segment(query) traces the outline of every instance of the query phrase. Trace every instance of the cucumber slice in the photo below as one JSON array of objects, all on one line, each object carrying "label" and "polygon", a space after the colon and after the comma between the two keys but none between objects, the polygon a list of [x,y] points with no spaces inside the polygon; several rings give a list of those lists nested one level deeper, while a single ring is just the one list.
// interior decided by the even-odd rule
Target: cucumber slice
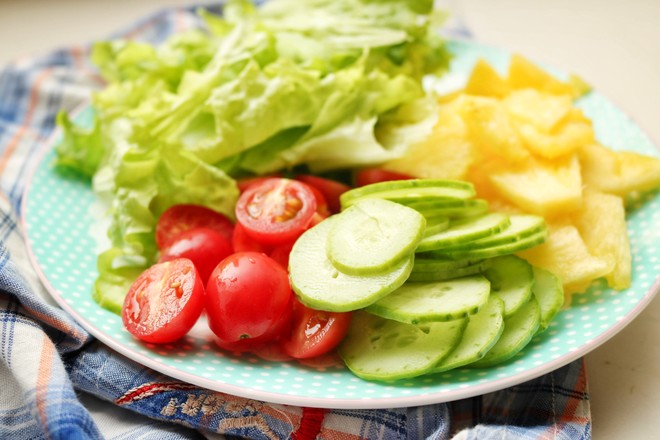
[{"label": "cucumber slice", "polygon": [[352,189],[343,193],[340,197],[341,209],[345,209],[359,200],[365,198],[379,198],[394,201],[405,204],[415,201],[419,201],[433,199],[468,199],[474,197],[476,193],[473,185],[469,182],[454,180],[430,179],[412,179],[408,180],[389,181],[376,183],[357,188]]},{"label": "cucumber slice", "polygon": [[470,259],[454,260],[443,258],[436,258],[429,256],[425,256],[429,254],[417,254],[415,258],[415,264],[414,262],[413,272],[426,272],[445,271],[445,272],[479,263],[486,260],[472,260]]},{"label": "cucumber slice", "polygon": [[323,310],[341,312],[363,308],[388,294],[403,284],[410,274],[413,264],[413,257],[403,259],[391,270],[379,274],[358,276],[345,274],[335,268],[327,256],[327,247],[328,235],[337,216],[333,216],[326,219],[317,225],[303,233],[295,243],[291,252],[289,262],[289,276],[292,288],[302,303],[312,308]]},{"label": "cucumber slice", "polygon": [[487,352],[491,349],[501,336],[504,329],[503,306],[503,302],[495,296],[491,296],[485,306],[477,313],[469,317],[469,321],[464,332],[460,342],[449,355],[433,368],[433,373],[446,371],[472,363],[484,357]]},{"label": "cucumber slice", "polygon": [[510,223],[508,215],[501,213],[491,213],[481,216],[457,221],[450,224],[449,228],[439,233],[424,238],[418,243],[417,252],[431,251],[441,249],[447,246],[453,246],[492,235],[509,226]]},{"label": "cucumber slice", "polygon": [[329,233],[327,246],[328,256],[334,266],[345,274],[358,275],[381,273],[394,267],[404,258],[408,258],[414,251],[423,236],[426,220],[420,213],[403,205],[383,199],[365,199],[358,202],[336,216]]},{"label": "cucumber slice", "polygon": [[426,227],[424,230],[424,237],[432,235],[445,230],[449,227],[450,221],[449,217],[443,216],[435,216],[433,217],[426,217]]},{"label": "cucumber slice", "polygon": [[544,269],[537,267],[533,267],[534,279],[534,284],[532,288],[532,292],[540,307],[541,317],[540,327],[538,333],[542,332],[548,327],[550,323],[559,312],[564,303],[564,293],[562,284],[559,278],[552,273]]},{"label": "cucumber slice", "polygon": [[437,322],[418,326],[385,319],[359,310],[353,314],[351,325],[348,333],[338,350],[347,367],[358,377],[369,380],[392,380],[415,377],[427,373],[455,348],[459,342],[467,323],[466,319],[444,322]]},{"label": "cucumber slice", "polygon": [[432,255],[453,259],[480,259],[493,258],[516,253],[543,243],[547,237],[547,229],[544,228],[542,231],[538,232],[514,242],[481,248],[471,249],[445,249],[433,251]]},{"label": "cucumber slice", "polygon": [[416,324],[440,321],[448,321],[463,318],[476,313],[488,300],[490,292],[490,283],[484,276],[480,275],[471,276],[436,282],[407,282],[399,288],[366,308],[368,312],[385,318],[407,323]]},{"label": "cucumber slice", "polygon": [[434,199],[430,200],[425,200],[409,201],[406,205],[420,212],[428,218],[430,216],[441,215],[449,217],[453,219],[471,217],[487,213],[489,206],[487,201],[483,199],[469,199],[465,200],[459,199]]},{"label": "cucumber slice", "polygon": [[455,278],[482,273],[485,270],[490,266],[490,260],[482,260],[475,263],[468,265],[451,269],[430,271],[416,270],[416,265],[413,266],[413,269],[408,279],[409,281],[422,282],[449,280]]},{"label": "cucumber slice", "polygon": [[488,351],[484,357],[469,365],[478,368],[491,367],[506,361],[510,359],[520,352],[530,341],[537,331],[540,325],[540,308],[536,300],[532,297],[528,302],[509,318],[505,318],[504,325],[504,331],[494,346]]},{"label": "cucumber slice", "polygon": [[528,302],[532,295],[532,287],[534,283],[534,277],[532,266],[525,260],[519,257],[511,255],[491,259],[490,267],[484,271],[484,275],[490,282],[492,292],[504,301],[504,316],[507,318],[512,315],[521,307]]},{"label": "cucumber slice", "polygon": [[461,243],[451,247],[451,249],[474,249],[491,247],[514,242],[543,231],[546,227],[545,221],[543,217],[532,215],[509,215],[510,225],[506,228],[495,234],[484,238],[467,242]]}]

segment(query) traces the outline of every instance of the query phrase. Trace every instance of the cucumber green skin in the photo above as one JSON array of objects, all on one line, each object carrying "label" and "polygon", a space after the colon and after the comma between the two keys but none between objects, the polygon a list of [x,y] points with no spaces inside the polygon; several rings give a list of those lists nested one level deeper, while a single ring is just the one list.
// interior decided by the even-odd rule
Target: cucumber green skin
[{"label": "cucumber green skin", "polygon": [[488,202],[483,199],[433,199],[429,200],[417,200],[409,201],[406,205],[418,211],[428,218],[429,217],[441,215],[454,219],[466,218],[485,214],[488,210]]},{"label": "cucumber green skin", "polygon": [[[400,265],[402,259],[409,259],[425,232],[426,219],[415,210],[391,201],[380,199],[363,199],[335,216],[327,240],[327,254],[334,267],[345,274],[352,275],[371,275],[386,272]],[[366,222],[374,227],[363,230]]]},{"label": "cucumber green skin", "polygon": [[492,292],[503,300],[504,304],[504,313],[505,319],[509,317],[531,299],[532,295],[532,287],[535,281],[532,266],[525,260],[514,255],[508,255],[491,259],[489,268],[484,271],[484,276],[490,281]]},{"label": "cucumber green skin", "polygon": [[416,282],[427,282],[448,280],[460,277],[482,273],[485,270],[490,266],[490,260],[483,260],[470,265],[444,270],[439,269],[432,271],[416,270],[414,265],[408,280]]},{"label": "cucumber green skin", "polygon": [[369,380],[390,381],[415,377],[428,373],[457,346],[467,325],[467,319],[433,323],[418,326],[385,319],[362,311],[357,311],[353,315],[348,334],[338,348],[339,354],[351,372],[362,379]]},{"label": "cucumber green skin", "polygon": [[533,267],[534,280],[534,284],[532,288],[532,292],[540,307],[541,317],[540,327],[537,333],[544,331],[550,324],[554,318],[560,311],[565,301],[564,293],[562,283],[558,277],[552,273],[544,269],[537,267]]},{"label": "cucumber green skin", "polygon": [[361,199],[367,197],[372,197],[386,199],[398,202],[404,204],[415,201],[438,199],[468,199],[474,197],[476,194],[474,187],[471,183],[463,181],[435,179],[411,179],[407,180],[388,181],[376,183],[357,188],[352,189],[343,193],[340,197],[340,202],[342,210],[347,208]]},{"label": "cucumber green skin", "polygon": [[532,297],[528,302],[509,318],[505,318],[504,325],[504,330],[497,342],[481,359],[471,364],[470,367],[481,368],[491,367],[505,362],[509,360],[519,353],[531,340],[540,326],[541,318],[540,308],[536,300]]},{"label": "cucumber green skin", "polygon": [[547,237],[547,229],[542,230],[542,231],[521,239],[515,242],[474,249],[459,249],[435,250],[432,254],[443,258],[454,259],[481,259],[492,258],[512,254],[531,248],[540,244],[544,243]]},{"label": "cucumber green skin", "polygon": [[446,247],[450,246],[454,246],[483,238],[497,233],[509,226],[510,222],[508,215],[498,213],[491,213],[484,215],[450,224],[449,228],[437,234],[426,237],[420,242],[417,248],[417,252],[423,252],[441,250]]},{"label": "cucumber green skin", "polygon": [[327,238],[335,217],[331,216],[301,235],[294,245],[290,255],[289,264],[289,277],[292,288],[301,302],[307,306],[316,309],[337,312],[351,311],[363,308],[392,292],[404,283],[410,275],[414,262],[414,257],[405,258],[391,270],[383,273],[368,276],[362,275],[358,276],[345,274],[337,270],[327,257]]},{"label": "cucumber green skin", "polygon": [[501,336],[504,330],[503,306],[503,302],[495,296],[491,296],[488,302],[481,310],[471,317],[459,343],[450,354],[434,367],[432,373],[444,372],[456,368],[473,363],[484,357],[489,350],[494,346]]},{"label": "cucumber green skin", "polygon": [[448,272],[452,270],[488,261],[489,260],[478,260],[480,259],[473,260],[469,259],[453,260],[443,258],[435,257],[425,254],[416,254],[415,259],[415,264],[413,268],[413,272],[428,272],[441,271]]},{"label": "cucumber green skin", "polygon": [[[481,249],[486,248],[518,242],[518,241],[544,231],[546,227],[544,219],[541,217],[529,215],[510,215],[510,226],[497,233],[481,239],[459,243],[453,246],[448,246],[443,249],[444,251],[455,250],[462,251],[460,250]],[[522,227],[522,222],[528,223]]]},{"label": "cucumber green skin", "polygon": [[381,317],[406,323],[415,324],[444,321],[449,321],[464,318],[476,313],[487,303],[490,293],[490,282],[480,274],[443,281],[423,283],[411,282],[406,283],[398,289],[366,308],[367,312]]},{"label": "cucumber green skin", "polygon": [[[449,227],[450,221],[449,217],[443,216],[435,216],[433,217],[426,217],[426,227],[423,234],[424,237],[438,233],[445,230]],[[416,242],[415,246],[418,244]]]}]

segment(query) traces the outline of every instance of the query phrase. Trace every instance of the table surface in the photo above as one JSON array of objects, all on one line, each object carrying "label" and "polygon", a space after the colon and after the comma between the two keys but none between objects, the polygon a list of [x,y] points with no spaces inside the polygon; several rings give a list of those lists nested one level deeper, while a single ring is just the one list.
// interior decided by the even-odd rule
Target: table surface
[{"label": "table surface", "polygon": [[[484,0],[448,0],[438,2],[456,12],[473,32],[477,40],[523,54],[532,59],[581,76],[602,94],[609,98],[628,114],[660,145],[660,52],[660,2],[652,0],[632,0],[625,2],[603,2],[599,0],[526,0],[501,0],[495,3]],[[616,440],[624,438],[645,439],[657,438],[659,430],[652,428],[657,420],[660,403],[660,298],[656,298],[633,322],[607,342],[586,356],[593,418],[593,438],[600,440]],[[44,53],[57,48],[99,39],[143,16],[164,7],[196,4],[200,2],[180,0],[115,0],[111,2],[76,0],[0,0],[0,66],[21,56]]]}]

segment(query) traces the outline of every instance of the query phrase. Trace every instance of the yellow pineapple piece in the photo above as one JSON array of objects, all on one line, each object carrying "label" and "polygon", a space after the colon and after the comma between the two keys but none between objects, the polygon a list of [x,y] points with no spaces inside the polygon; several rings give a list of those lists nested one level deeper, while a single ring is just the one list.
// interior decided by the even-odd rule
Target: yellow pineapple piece
[{"label": "yellow pineapple piece", "polygon": [[517,129],[526,147],[533,153],[538,156],[548,159],[555,159],[576,152],[584,145],[595,141],[595,136],[591,125],[584,122],[568,120],[563,122],[550,133],[544,133],[531,124],[518,124]]},{"label": "yellow pineapple piece", "polygon": [[501,101],[494,98],[471,96],[466,96],[462,99],[461,114],[468,130],[469,137],[477,149],[485,156],[496,156],[507,160],[513,163],[521,162],[529,157],[529,153],[524,146]]},{"label": "yellow pineapple piece", "polygon": [[506,96],[510,90],[509,84],[489,63],[480,58],[475,64],[464,90],[466,94],[500,98]]},{"label": "yellow pineapple piece", "polygon": [[582,200],[582,183],[577,155],[572,155],[567,158],[554,161],[531,159],[523,166],[491,174],[490,179],[500,195],[527,212],[547,217],[561,216],[580,207]]},{"label": "yellow pineapple piece", "polygon": [[547,93],[563,95],[579,96],[575,88],[569,84],[558,79],[526,58],[515,53],[511,58],[508,71],[508,80],[509,86],[513,89],[518,89],[533,88]]},{"label": "yellow pineapple piece", "polygon": [[542,133],[550,133],[556,125],[568,115],[572,108],[572,98],[569,94],[561,95],[555,95],[543,92],[539,90],[528,88],[513,91],[503,99],[503,103],[509,113],[515,120],[526,124],[530,124],[538,131]]},{"label": "yellow pineapple piece", "polygon": [[573,221],[591,254],[606,261],[610,269],[606,277],[609,286],[615,289],[624,289],[629,287],[631,283],[631,253],[626,224],[624,204],[621,197],[590,190],[585,190],[583,194],[583,206],[573,217]]},{"label": "yellow pineapple piece", "polygon": [[559,277],[567,294],[575,293],[585,290],[593,280],[603,277],[610,271],[610,265],[602,258],[592,255],[576,227],[570,224],[555,225],[549,224],[549,231],[547,240],[542,244],[518,254],[532,264],[550,271]]},{"label": "yellow pineapple piece", "polygon": [[440,107],[438,120],[428,138],[410,146],[406,154],[402,157],[383,164],[385,169],[415,176],[421,178],[465,179],[469,168],[474,161],[474,155],[473,147],[467,136],[467,129],[457,109],[459,104],[453,101]]},{"label": "yellow pineapple piece", "polygon": [[597,143],[591,143],[583,146],[580,151],[580,161],[585,184],[594,189],[624,197],[634,192],[644,192],[655,189],[660,188],[660,159],[650,156],[628,151],[613,151]]}]

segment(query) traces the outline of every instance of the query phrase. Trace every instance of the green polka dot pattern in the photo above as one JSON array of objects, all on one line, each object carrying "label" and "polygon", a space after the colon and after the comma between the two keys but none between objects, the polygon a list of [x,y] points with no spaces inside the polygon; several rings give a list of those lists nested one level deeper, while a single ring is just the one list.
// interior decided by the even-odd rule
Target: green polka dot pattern
[{"label": "green polka dot pattern", "polygon": [[[632,287],[624,291],[614,291],[599,283],[584,294],[576,297],[572,306],[562,311],[546,332],[536,337],[526,349],[506,364],[490,369],[459,369],[426,377],[392,383],[372,383],[358,379],[345,369],[339,367],[317,368],[302,366],[294,362],[268,362],[249,355],[239,356],[217,350],[203,319],[187,337],[176,344],[157,346],[137,342],[123,328],[120,317],[99,307],[91,298],[91,288],[95,279],[99,229],[95,222],[96,199],[87,181],[57,172],[51,167],[54,156],[51,145],[36,169],[26,194],[24,216],[30,250],[43,279],[54,298],[86,328],[106,344],[136,361],[168,375],[215,390],[270,402],[340,408],[369,408],[407,406],[452,400],[500,389],[532,378],[559,367],[579,357],[607,340],[634,318],[652,298],[658,287],[657,277],[660,272],[660,198],[651,194],[630,209],[628,220],[634,267]],[[657,156],[659,152],[641,130],[611,103],[600,95],[592,93],[579,104],[594,121],[598,137],[604,144],[616,149],[628,149]],[[452,71],[438,83],[438,87],[460,86],[478,57],[484,57],[503,69],[509,56],[503,51],[471,43],[454,43],[450,46],[456,55]],[[89,121],[92,113],[85,111],[78,115],[78,121]]]}]

